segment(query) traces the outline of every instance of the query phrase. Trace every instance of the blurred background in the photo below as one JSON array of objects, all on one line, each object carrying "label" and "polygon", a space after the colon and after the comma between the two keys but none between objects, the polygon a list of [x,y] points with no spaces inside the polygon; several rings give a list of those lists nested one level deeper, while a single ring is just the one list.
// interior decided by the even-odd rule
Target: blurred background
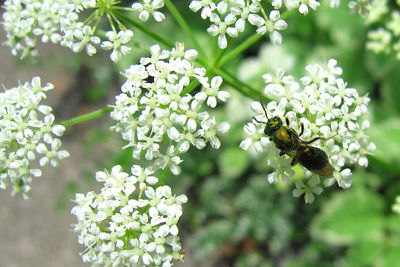
[{"label": "blurred background", "polygon": [[[266,168],[266,157],[253,157],[238,147],[243,137],[243,125],[251,119],[248,99],[226,87],[233,94],[231,101],[213,114],[220,120],[230,121],[232,129],[222,139],[222,149],[216,150],[207,148],[201,151],[192,150],[183,155],[182,174],[169,179],[168,183],[176,194],[186,193],[189,199],[180,222],[180,229],[186,262],[175,266],[400,266],[400,215],[393,212],[391,208],[400,190],[400,64],[393,53],[375,55],[366,49],[367,31],[381,27],[380,23],[368,25],[357,15],[350,15],[345,2],[338,10],[323,6],[305,17],[299,14],[292,16],[287,20],[289,28],[283,32],[283,46],[269,46],[268,38],[264,38],[230,63],[227,69],[255,88],[264,89],[264,84],[261,75],[282,65],[291,76],[302,77],[306,64],[318,62],[326,63],[329,58],[336,58],[343,69],[343,77],[350,87],[358,88],[360,95],[368,94],[371,99],[369,107],[371,127],[367,132],[377,148],[366,169],[353,169],[353,186],[347,190],[330,187],[310,205],[304,204],[303,198],[292,198],[293,184],[269,185],[267,175],[273,170]],[[127,171],[132,164],[131,151],[120,149],[124,144],[118,135],[107,130],[113,123],[107,115],[95,120],[68,128],[63,138],[63,144],[72,156],[60,162],[59,168],[46,168],[42,177],[32,183],[32,199],[24,200],[19,196],[11,197],[8,190],[0,192],[0,266],[14,267],[43,266],[89,266],[82,263],[79,253],[85,249],[77,244],[77,235],[70,229],[75,219],[70,213],[75,193],[98,190],[99,186],[93,177],[95,172],[121,163]],[[92,58],[82,54],[74,55],[70,50],[54,45],[39,45],[40,58],[19,60],[11,55],[8,47],[1,46],[0,82],[8,89],[39,75],[43,83],[50,82],[57,88],[48,94],[47,104],[53,107],[57,120],[61,121],[111,104],[123,81],[120,72],[146,53],[147,48],[153,41],[135,31],[133,55],[124,58],[118,65],[112,64],[107,55],[101,53]],[[182,9],[182,14],[192,20],[193,30],[201,43],[207,45],[210,41],[205,22],[189,10]],[[165,36],[174,36],[175,40],[187,40],[172,18],[167,18],[166,22],[157,26]],[[246,38],[246,33],[240,39],[230,40],[234,47]],[[0,26],[0,42],[5,41],[5,33]],[[254,30],[248,27],[247,37]]]}]

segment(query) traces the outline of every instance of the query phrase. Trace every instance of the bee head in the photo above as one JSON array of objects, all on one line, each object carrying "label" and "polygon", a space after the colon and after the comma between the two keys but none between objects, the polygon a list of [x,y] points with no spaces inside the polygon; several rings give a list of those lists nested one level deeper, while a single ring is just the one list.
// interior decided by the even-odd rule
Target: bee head
[{"label": "bee head", "polygon": [[264,131],[264,133],[268,136],[272,136],[278,129],[282,127],[283,123],[279,116],[275,116],[271,118],[270,118],[266,124]]}]

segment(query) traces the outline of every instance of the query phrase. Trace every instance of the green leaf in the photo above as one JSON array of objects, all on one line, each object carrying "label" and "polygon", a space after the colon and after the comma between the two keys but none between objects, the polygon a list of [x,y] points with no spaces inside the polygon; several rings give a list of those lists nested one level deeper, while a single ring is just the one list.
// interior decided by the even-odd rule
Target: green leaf
[{"label": "green leaf", "polygon": [[348,266],[354,266],[354,267],[358,266],[362,267],[363,266],[372,266],[370,265],[374,263],[376,264],[377,259],[379,259],[381,255],[381,254],[384,250],[384,244],[381,242],[375,242],[365,241],[367,242],[362,242],[358,244],[357,244],[351,248],[347,256],[347,262]]},{"label": "green leaf", "polygon": [[398,236],[399,240],[400,238],[400,215],[394,212],[392,212],[388,217],[387,215],[386,225],[388,230]]},{"label": "green leaf", "polygon": [[219,158],[219,165],[221,173],[224,177],[231,178],[236,178],[240,176],[245,171],[248,166],[250,162],[250,158],[248,157],[247,153],[238,147],[231,147],[224,150],[221,154]]},{"label": "green leaf", "polygon": [[397,243],[394,243],[389,245],[385,247],[384,253],[385,254],[380,257],[380,262],[379,266],[390,267],[395,266],[399,266],[400,260],[400,245],[397,239]]},{"label": "green leaf", "polygon": [[356,188],[335,194],[331,200],[325,203],[322,207],[322,211],[314,220],[311,227],[311,232],[315,239],[319,239],[332,244],[345,245],[365,240],[376,240],[381,238],[383,230],[383,219],[382,215],[383,203],[381,197],[372,192],[362,188]]},{"label": "green leaf", "polygon": [[396,164],[400,162],[399,152],[400,153],[400,118],[392,118],[376,124],[374,126],[368,129],[367,133],[370,137],[370,140],[375,143],[376,147],[377,147],[375,151],[373,151],[375,158],[386,165],[399,169],[398,164]]}]

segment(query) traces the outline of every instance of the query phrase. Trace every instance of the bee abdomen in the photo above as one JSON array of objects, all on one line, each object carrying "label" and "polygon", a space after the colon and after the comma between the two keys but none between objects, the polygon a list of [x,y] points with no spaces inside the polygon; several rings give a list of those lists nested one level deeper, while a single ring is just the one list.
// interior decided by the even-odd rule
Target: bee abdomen
[{"label": "bee abdomen", "polygon": [[320,175],[326,176],[330,176],[334,173],[332,167],[329,162],[327,154],[322,150],[318,148],[311,146],[300,146],[297,151],[296,160],[301,164],[309,170]]}]

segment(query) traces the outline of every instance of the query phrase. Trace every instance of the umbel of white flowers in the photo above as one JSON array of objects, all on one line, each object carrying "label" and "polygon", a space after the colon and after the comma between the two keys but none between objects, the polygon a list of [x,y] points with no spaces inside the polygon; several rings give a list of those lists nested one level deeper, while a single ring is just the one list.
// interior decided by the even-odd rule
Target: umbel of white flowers
[{"label": "umbel of white flowers", "polygon": [[[123,73],[127,80],[121,87],[122,93],[116,96],[116,101],[110,116],[118,122],[111,129],[121,133],[123,139],[129,142],[126,147],[133,147],[133,156],[136,160],[143,157],[150,162],[151,168],[156,169],[170,168],[171,172],[176,175],[180,173],[181,154],[186,152],[192,146],[202,150],[209,141],[211,146],[217,150],[220,146],[220,141],[217,134],[227,132],[230,125],[226,122],[217,124],[216,119],[205,110],[202,110],[205,103],[212,108],[216,107],[217,99],[225,102],[231,95],[227,92],[219,89],[223,79],[219,76],[212,77],[210,82],[207,76],[205,68],[195,66],[194,62],[198,52],[192,49],[185,51],[182,43],[178,43],[176,47],[170,51],[162,50],[158,44],[150,48],[151,56],[140,58],[140,64],[132,65]],[[199,82],[203,88],[193,96],[189,94],[182,94],[183,90],[193,81]]]},{"label": "umbel of white flowers", "polygon": [[[369,141],[365,131],[370,125],[369,121],[364,118],[368,111],[367,106],[370,99],[366,96],[360,96],[355,88],[349,88],[340,76],[343,70],[336,66],[336,60],[330,59],[326,67],[318,64],[312,64],[305,67],[309,74],[301,78],[298,83],[292,76],[286,75],[282,68],[278,68],[275,74],[265,74],[263,78],[267,84],[264,91],[265,95],[272,99],[266,106],[269,117],[278,116],[285,122],[285,116],[289,121],[290,127],[300,134],[300,124],[304,124],[304,132],[301,137],[302,140],[310,140],[317,136],[330,138],[326,141],[317,141],[311,145],[326,151],[333,169],[333,177],[325,177],[323,181],[324,186],[331,186],[335,181],[341,188],[347,188],[351,186],[351,170],[347,168],[343,169],[346,164],[357,164],[365,167],[369,164],[366,155],[375,149],[375,144]],[[268,175],[268,181],[276,184],[280,178],[286,184],[294,174],[291,164],[291,158],[284,155],[279,157],[279,151],[264,133],[264,125],[253,121],[244,126],[246,137],[239,146],[246,150],[250,149],[257,153],[266,152],[268,159],[267,164],[275,170]],[[307,204],[313,202],[315,194],[319,195],[323,190],[320,183],[320,179],[318,175],[305,170],[306,182],[298,181],[292,195],[298,197],[304,193]],[[252,108],[256,114],[255,118],[259,121],[266,121],[264,112],[259,102],[253,102]]]},{"label": "umbel of white flowers", "polygon": [[244,31],[247,22],[256,27],[257,34],[264,34],[268,33],[273,44],[280,44],[282,41],[282,37],[279,31],[285,30],[288,26],[285,20],[281,19],[281,8],[285,8],[288,10],[298,9],[300,13],[307,15],[310,9],[316,10],[320,4],[318,1],[314,0],[301,1],[297,0],[275,0],[262,5],[260,1],[228,0],[217,1],[201,0],[192,0],[189,6],[192,11],[196,12],[200,11],[203,19],[207,19],[212,23],[207,30],[210,35],[214,36],[218,36],[218,46],[222,49],[227,48],[227,36],[234,38],[238,37],[240,33]]},{"label": "umbel of white flowers", "polygon": [[[131,49],[127,44],[133,36],[133,32],[122,25],[121,22],[116,20],[113,12],[121,1],[73,0],[75,1],[49,0],[44,1],[40,0],[6,0],[3,6],[5,10],[3,17],[3,24],[7,34],[7,39],[6,43],[11,49],[12,54],[18,55],[22,58],[31,55],[36,56],[38,52],[36,48],[36,44],[38,40],[44,43],[50,42],[59,44],[69,48],[76,53],[85,50],[89,56],[94,55],[99,47],[105,50],[112,50],[110,56],[111,60],[117,62],[124,55],[128,54]],[[125,6],[121,7],[126,11],[138,12],[139,18],[143,21],[147,21],[150,13],[156,21],[159,22],[165,19],[164,14],[157,10],[164,6],[163,0],[145,0],[143,4],[137,2],[133,3],[131,8]],[[107,15],[111,24],[112,31],[108,31],[105,35],[107,39],[103,40],[96,34],[97,28],[103,15]],[[86,14],[89,12],[93,12],[88,19],[82,18],[82,14]]]},{"label": "umbel of white flowers", "polygon": [[85,194],[76,194],[76,200],[77,206],[73,207],[71,213],[77,217],[78,222],[74,226],[74,231],[79,234],[79,243],[84,245],[86,249],[82,254],[83,261],[92,263],[92,266],[157,266],[169,267],[173,259],[182,259],[181,245],[179,240],[177,224],[182,212],[182,204],[188,202],[185,195],[174,196],[169,186],[156,186],[158,179],[152,175],[152,171],[136,165],[132,166],[130,174],[123,172],[120,165],[112,167],[111,172],[105,171],[96,173],[96,180],[104,184],[99,194],[92,192]]},{"label": "umbel of white flowers", "polygon": [[34,77],[30,83],[26,82],[14,88],[9,89],[0,94],[0,188],[5,189],[11,185],[13,195],[21,192],[24,198],[29,198],[30,185],[33,177],[39,177],[42,173],[40,169],[32,168],[32,163],[39,154],[39,165],[44,166],[50,163],[53,167],[57,167],[58,163],[58,159],[64,159],[70,155],[66,150],[59,150],[62,144],[60,139],[56,138],[63,135],[65,127],[61,125],[54,125],[55,116],[52,113],[52,108],[46,105],[39,104],[46,96],[46,92],[55,87],[49,83],[42,87],[40,77]]}]

